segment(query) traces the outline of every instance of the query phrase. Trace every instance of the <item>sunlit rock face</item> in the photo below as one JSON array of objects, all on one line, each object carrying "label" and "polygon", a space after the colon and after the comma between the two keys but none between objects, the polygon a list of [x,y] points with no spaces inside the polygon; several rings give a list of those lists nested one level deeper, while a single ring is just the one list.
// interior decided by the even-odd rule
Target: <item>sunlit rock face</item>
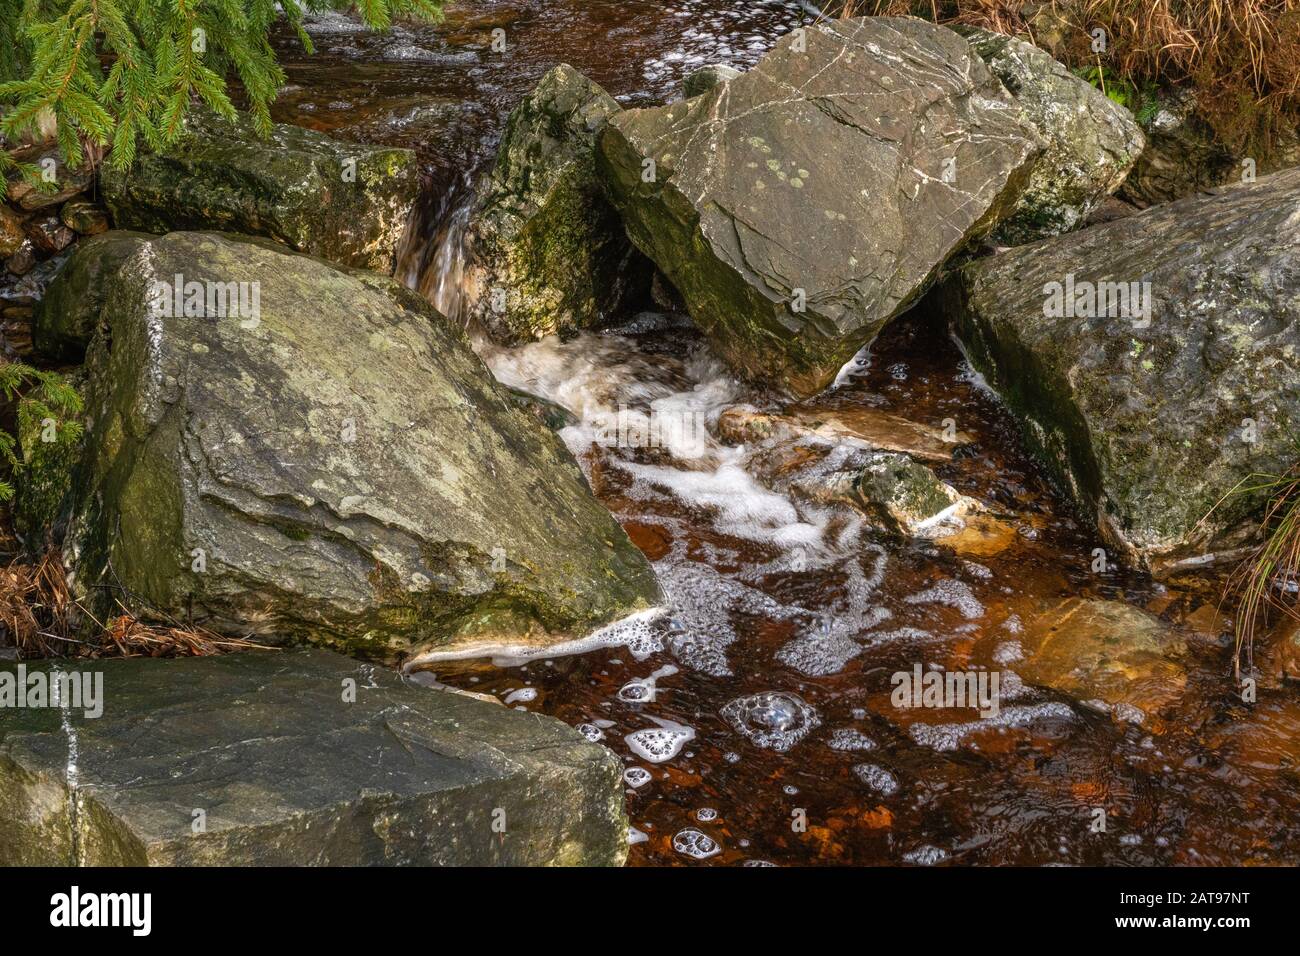
[{"label": "sunlit rock face", "polygon": [[1251,541],[1267,493],[1236,490],[1248,475],[1283,473],[1296,462],[1294,436],[1300,428],[1300,391],[1293,373],[1300,355],[1300,169],[1189,199],[970,263],[945,288],[945,299],[972,360],[1022,420],[1026,439],[1124,557],[1158,572],[1231,555]]},{"label": "sunlit rock face", "polygon": [[1145,137],[1130,111],[1073,73],[1047,53],[1024,40],[983,30],[962,30],[976,52],[1011,93],[1029,121],[1048,144],[1035,163],[1026,190],[1010,216],[994,230],[996,241],[1014,245],[1066,232],[1079,226],[1104,198],[1119,188],[1145,146]]},{"label": "sunlit rock face", "polygon": [[[87,245],[84,254],[118,256],[115,270],[101,271],[104,295],[84,302],[94,315],[67,323],[69,329],[94,330],[86,351],[86,459],[79,465],[65,555],[87,593],[108,597],[96,584],[119,586],[150,609],[224,630],[315,642],[382,659],[476,643],[549,646],[658,603],[659,591],[649,564],[591,492],[562,441],[511,401],[466,343],[422,298],[389,279],[217,233],[173,233],[161,238],[134,237],[134,252],[108,242]],[[215,315],[187,295],[216,281],[247,289],[236,312]],[[174,285],[178,276],[187,279],[178,314]]]},{"label": "sunlit rock face", "polygon": [[662,269],[718,352],[737,372],[798,395],[813,394],[830,384],[838,371],[885,323],[912,303],[943,263],[1015,206],[1042,143],[1007,93],[960,36],[947,29],[911,19],[856,18],[795,31],[781,40],[754,68],[685,102],[618,113],[601,135],[599,161],[632,241]]},{"label": "sunlit rock face", "polygon": [[[69,768],[68,712],[56,707],[8,709],[0,726],[0,866],[138,866],[621,865],[627,856],[627,821],[617,757],[553,718],[413,685],[392,671],[315,648],[185,658],[97,661],[110,701],[96,720],[75,715],[76,758]],[[492,828],[493,819],[508,820],[507,833]],[[196,828],[194,808],[202,808],[204,828]],[[16,667],[0,660],[0,674]],[[359,688],[353,699],[341,689]]]}]

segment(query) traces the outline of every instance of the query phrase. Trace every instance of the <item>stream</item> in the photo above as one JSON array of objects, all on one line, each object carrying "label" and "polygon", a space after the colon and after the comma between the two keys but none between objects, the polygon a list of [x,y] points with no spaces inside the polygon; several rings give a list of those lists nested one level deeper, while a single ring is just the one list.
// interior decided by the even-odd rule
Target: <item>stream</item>
[{"label": "stream", "polygon": [[[663,621],[628,625],[585,653],[528,660],[438,662],[436,680],[563,720],[606,744],[625,763],[632,865],[988,864],[1292,864],[1300,862],[1300,708],[1292,694],[1243,704],[1231,683],[1231,629],[1216,613],[1222,582],[1209,575],[1160,584],[1116,566],[1095,571],[1095,537],[1025,455],[1011,418],[968,366],[938,316],[921,309],[893,324],[836,386],[797,410],[895,416],[936,430],[948,419],[965,435],[958,453],[935,468],[941,478],[983,505],[992,520],[962,533],[901,541],[877,536],[852,509],[790,497],[767,487],[752,449],[724,444],[706,430],[690,446],[614,447],[598,439],[597,423],[619,413],[672,412],[710,423],[736,403],[780,411],[780,403],[730,378],[686,317],[646,307],[613,328],[506,349],[480,342],[478,350],[499,380],[561,404],[579,420],[561,433],[599,496],[654,564],[670,606]],[[274,117],[341,136],[417,149],[426,176],[426,197],[407,238],[398,276],[460,321],[461,234],[475,182],[490,163],[508,112],[552,65],[568,61],[630,107],[673,99],[685,74],[708,63],[747,67],[810,13],[800,3],[711,0],[484,0],[448,10],[445,23],[369,35],[343,16],[322,17],[308,27],[318,51],[308,58],[286,34],[275,41],[289,80]],[[1026,622],[1075,597],[1123,601],[1187,629],[1186,678],[1158,719],[1130,720],[1015,676]],[[1000,672],[1003,702],[998,716],[900,710],[890,704],[891,674],[919,667]],[[495,29],[505,30],[505,52],[491,49]]]}]

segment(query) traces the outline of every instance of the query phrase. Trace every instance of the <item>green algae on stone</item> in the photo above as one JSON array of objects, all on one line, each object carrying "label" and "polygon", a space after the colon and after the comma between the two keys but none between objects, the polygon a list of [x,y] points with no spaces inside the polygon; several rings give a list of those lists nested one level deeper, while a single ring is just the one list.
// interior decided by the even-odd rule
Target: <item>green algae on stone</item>
[{"label": "green algae on stone", "polygon": [[511,343],[535,339],[564,330],[589,327],[618,314],[635,296],[648,294],[651,275],[649,264],[630,246],[618,216],[604,196],[595,169],[595,137],[620,107],[603,89],[566,64],[550,69],[531,93],[511,113],[492,172],[482,188],[468,230],[471,315],[496,341]]},{"label": "green algae on stone", "polygon": [[[1300,170],[1286,170],[1252,184],[1226,188],[969,263],[945,287],[943,297],[972,362],[1020,418],[1029,444],[1124,558],[1158,572],[1235,554],[1253,539],[1264,502],[1261,491],[1236,491],[1251,474],[1282,474],[1300,458],[1300,383],[1293,372],[1300,361]],[[1070,282],[1081,302],[1104,283],[1125,283],[1149,300],[1149,314],[1120,315],[1108,296],[1106,309],[1056,311],[1048,299]]]},{"label": "green algae on stone", "polygon": [[[224,633],[266,633],[389,660],[454,642],[544,644],[574,638],[660,600],[650,565],[593,495],[563,442],[516,405],[469,348],[465,338],[413,291],[373,272],[345,269],[259,241],[209,233],[176,233],[139,239],[86,307],[97,315],[64,317],[69,327],[95,330],[86,351],[87,434],[65,554],[85,595],[102,601],[111,595],[97,584],[119,584],[155,612],[194,619]],[[261,307],[257,317],[159,315],[158,285],[180,274],[193,281],[259,282]]]},{"label": "green algae on stone", "polygon": [[259,139],[247,118],[232,122],[202,111],[187,117],[181,138],[162,152],[142,154],[127,172],[103,166],[100,187],[116,227],[156,233],[211,229],[267,237],[294,249],[342,264],[392,274],[398,248],[419,191],[419,170],[411,150],[350,143],[292,125],[276,124],[268,140]]}]

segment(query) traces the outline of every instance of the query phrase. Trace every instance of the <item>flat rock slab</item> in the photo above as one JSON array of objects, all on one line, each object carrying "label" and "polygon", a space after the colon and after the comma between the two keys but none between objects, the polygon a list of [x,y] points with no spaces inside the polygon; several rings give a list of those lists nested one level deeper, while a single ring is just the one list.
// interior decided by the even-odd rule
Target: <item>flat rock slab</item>
[{"label": "flat rock slab", "polygon": [[104,712],[97,720],[51,708],[0,710],[0,865],[620,865],[626,856],[627,821],[623,807],[620,761],[557,720],[403,682],[399,674],[317,649],[194,659],[81,662],[81,670],[103,671]]},{"label": "flat rock slab", "polygon": [[943,263],[1015,206],[1042,142],[1003,87],[957,33],[919,20],[881,17],[840,20],[788,34],[752,69],[687,101],[656,108],[627,110],[613,116],[600,138],[600,164],[631,239],[671,281],[720,356],[742,375],[803,397],[829,386],[842,366],[890,320],[913,302]]}]

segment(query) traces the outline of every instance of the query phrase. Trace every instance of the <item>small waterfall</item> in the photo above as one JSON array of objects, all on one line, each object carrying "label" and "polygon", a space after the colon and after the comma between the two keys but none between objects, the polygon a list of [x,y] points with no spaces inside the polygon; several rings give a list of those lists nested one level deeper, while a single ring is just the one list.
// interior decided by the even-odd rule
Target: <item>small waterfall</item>
[{"label": "small waterfall", "polygon": [[406,233],[398,259],[397,278],[429,300],[442,314],[463,327],[469,326],[469,307],[467,233],[475,195],[472,173],[467,173],[437,197],[426,195],[414,214]]}]

